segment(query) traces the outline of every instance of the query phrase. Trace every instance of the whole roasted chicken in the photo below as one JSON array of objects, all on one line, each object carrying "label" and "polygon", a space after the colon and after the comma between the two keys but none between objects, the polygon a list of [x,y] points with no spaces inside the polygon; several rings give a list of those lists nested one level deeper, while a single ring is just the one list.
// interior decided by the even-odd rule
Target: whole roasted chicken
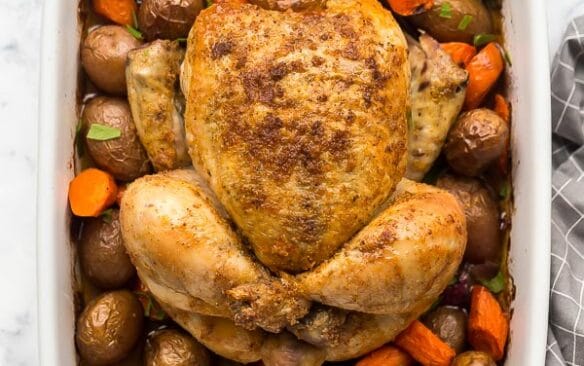
[{"label": "whole roasted chicken", "polygon": [[[466,233],[465,216],[454,197],[442,190],[404,179],[408,157],[408,116],[410,108],[410,68],[406,39],[390,13],[376,0],[274,0],[242,2],[222,1],[201,12],[190,34],[180,82],[186,101],[185,126],[187,147],[194,167],[165,171],[136,180],[124,194],[120,216],[125,245],[142,281],[173,319],[214,352],[245,364],[262,359],[266,365],[311,365],[357,357],[389,341],[430,307],[457,271],[465,249]],[[129,90],[134,118],[142,134],[157,123],[170,132],[151,141],[176,141],[176,116],[165,121],[139,114],[151,109],[142,106]],[[131,57],[127,76],[130,89],[133,75]],[[173,116],[173,102],[160,107]],[[454,81],[464,87],[465,74]],[[151,160],[157,152],[147,148]]]}]

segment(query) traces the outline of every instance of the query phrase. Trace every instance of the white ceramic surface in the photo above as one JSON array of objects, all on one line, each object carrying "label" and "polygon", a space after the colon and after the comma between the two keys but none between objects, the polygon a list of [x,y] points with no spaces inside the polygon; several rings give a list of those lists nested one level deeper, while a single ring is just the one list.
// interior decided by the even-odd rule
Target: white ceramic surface
[{"label": "white ceramic surface", "polygon": [[36,312],[35,223],[35,187],[37,139],[36,128],[37,120],[39,47],[41,0],[0,0],[0,164],[3,174],[0,184],[0,290],[0,365],[38,365],[36,318]]},{"label": "white ceramic surface", "polygon": [[512,84],[510,92],[512,107],[512,122],[513,174],[515,210],[512,221],[510,260],[510,269],[516,285],[516,297],[513,305],[514,311],[511,323],[510,347],[506,365],[512,366],[525,365],[534,366],[543,365],[545,361],[549,296],[551,185],[551,144],[549,66],[545,4],[544,0],[512,0],[504,2],[506,46],[514,63],[511,68]]},{"label": "white ceramic surface", "polygon": [[[506,12],[510,15],[507,30],[510,51],[514,60],[512,97],[515,128],[513,132],[515,166],[516,212],[513,223],[511,257],[511,268],[517,287],[508,365],[543,365],[546,341],[549,268],[550,156],[548,63],[544,6],[543,0],[507,0]],[[76,123],[75,100],[78,38],[75,1],[46,2],[44,13],[41,89],[40,100],[38,195],[38,294],[42,304],[39,308],[40,359],[42,365],[74,365],[73,324],[69,235],[66,197],[68,182],[72,176],[71,164],[74,132]]]},{"label": "white ceramic surface", "polygon": [[42,63],[40,83],[39,148],[37,203],[37,270],[39,306],[38,310],[40,364],[47,366],[66,366],[75,364],[73,299],[72,286],[72,256],[69,238],[69,214],[67,202],[68,183],[73,178],[73,143],[77,121],[76,98],[78,67],[78,50],[80,35],[77,18],[77,0],[53,1],[45,3],[43,11],[43,27],[41,45],[41,57]]},{"label": "white ceramic surface", "polygon": [[[0,163],[11,178],[0,181],[0,220],[3,231],[0,241],[0,287],[7,296],[0,303],[0,365],[37,365],[36,309],[35,256],[34,241],[35,195],[33,187],[36,179],[37,80],[38,50],[40,46],[40,0],[0,0]],[[48,75],[43,76],[43,85],[72,85],[66,73],[61,73],[55,65],[57,53],[72,47],[73,42],[61,43],[68,38],[63,32],[74,20],[73,0],[61,1],[48,0],[49,14],[58,16],[45,29],[43,61],[48,61]],[[70,307],[57,308],[47,305],[60,296],[67,301],[67,292],[58,295],[57,281],[41,290],[39,300],[43,314],[63,315],[67,321],[49,320],[54,328],[47,328],[47,321],[42,321],[41,336],[60,336],[53,339],[51,344],[43,344],[44,349],[50,345],[72,347],[67,326],[72,321],[65,316]],[[578,0],[549,0],[551,43],[553,47],[563,32],[566,21],[575,13],[569,10]],[[516,30],[525,22],[532,21],[534,27],[538,27],[530,38],[541,45],[543,24],[541,10],[538,15],[527,12],[529,1],[511,0],[521,16],[515,23]],[[514,255],[529,256],[544,243],[538,230],[548,228],[549,221],[530,225],[534,230],[533,237],[538,239],[520,248],[514,246]],[[55,111],[56,104],[40,115],[40,124],[56,123],[50,129],[58,129],[74,121]],[[41,189],[39,193],[49,195],[54,193],[55,184],[67,185],[68,173],[61,170],[67,166],[62,164],[56,171],[62,177],[40,181],[53,184]],[[533,119],[528,115],[519,117],[530,123],[532,131],[546,125],[546,112],[540,113],[534,109]],[[514,322],[542,324],[545,314],[534,313],[525,317],[516,310]],[[514,67],[518,68],[531,57],[540,68],[539,60],[544,54],[527,53],[525,57],[513,51]],[[526,267],[524,276],[546,274],[548,269],[546,261]],[[548,304],[544,297],[530,296],[526,288],[517,298],[524,303]],[[48,241],[55,239],[54,234],[50,238],[39,235],[39,246],[51,246],[38,254],[44,255],[60,243]],[[47,131],[46,126],[41,130],[40,143],[57,138],[58,131]],[[513,332],[512,356],[518,353],[518,343],[523,342],[516,327]],[[52,153],[46,156],[41,152],[41,165],[50,160],[54,163],[65,156]],[[537,93],[547,93],[547,85],[531,84],[534,90],[527,94],[530,98]],[[45,89],[44,98],[59,99],[64,97],[63,90],[56,90],[53,97]],[[54,278],[51,273],[39,272],[41,285]],[[550,104],[542,95],[537,96],[536,108]],[[63,195],[57,195],[55,208],[64,207],[65,202]],[[537,215],[539,211],[547,211],[543,206],[532,206],[530,215]],[[533,144],[534,156],[541,156],[538,146],[546,146],[546,137],[541,145]],[[546,348],[538,344],[531,349],[535,357]],[[69,7],[72,12],[58,13],[57,7]],[[54,263],[50,268],[39,262],[39,270],[55,269]],[[61,217],[49,217],[48,223],[58,223]],[[62,363],[44,362],[45,365],[68,365],[65,359]],[[546,289],[546,284],[534,281],[533,286]],[[43,357],[56,356],[55,352],[43,351]],[[523,333],[523,339],[532,339],[532,333]],[[43,172],[53,173],[51,167],[41,168]],[[529,67],[522,72],[528,75],[534,68]],[[540,70],[537,76],[547,75],[547,70]],[[66,127],[62,132],[66,135],[72,132]],[[60,28],[61,35],[50,34]],[[545,166],[539,165],[536,170],[545,170]],[[69,264],[66,260],[57,266]],[[529,175],[525,179],[538,179]],[[547,197],[548,192],[543,192],[543,198]],[[39,228],[47,229],[47,223]],[[545,179],[537,184],[546,184]],[[51,258],[57,260],[57,253]],[[529,99],[522,95],[521,100]]]}]

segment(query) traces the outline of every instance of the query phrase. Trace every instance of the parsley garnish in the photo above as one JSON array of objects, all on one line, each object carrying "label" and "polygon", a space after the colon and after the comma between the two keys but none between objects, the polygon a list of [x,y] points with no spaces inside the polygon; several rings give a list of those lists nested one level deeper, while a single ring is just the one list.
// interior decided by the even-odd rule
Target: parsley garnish
[{"label": "parsley garnish", "polygon": [[136,14],[136,12],[134,11],[132,11],[133,25],[133,27],[137,30],[139,29],[139,25],[138,20]]},{"label": "parsley garnish", "polygon": [[512,66],[512,61],[510,55],[507,50],[503,47],[501,46],[502,51],[504,59],[505,59],[506,63],[510,66]]},{"label": "parsley garnish", "polygon": [[103,221],[109,224],[112,222],[112,214],[113,210],[110,208],[105,210],[100,214],[100,216]]},{"label": "parsley garnish", "polygon": [[473,41],[474,45],[477,47],[484,45],[493,41],[497,38],[497,36],[493,34],[488,34],[482,33],[474,36]]},{"label": "parsley garnish", "polygon": [[133,27],[129,25],[126,25],[126,28],[131,35],[135,38],[139,40],[142,40],[143,38],[142,34],[140,31]]},{"label": "parsley garnish", "polygon": [[76,125],[75,143],[79,157],[82,157],[84,154],[84,142],[82,138],[81,133],[83,129],[83,121],[79,119],[77,126]]},{"label": "parsley garnish", "polygon": [[450,3],[446,2],[441,5],[439,16],[441,16],[440,17],[449,19],[452,18],[452,7]]},{"label": "parsley garnish", "polygon": [[511,192],[511,188],[509,183],[505,181],[504,183],[503,181],[501,188],[500,186],[499,194],[500,198],[504,200],[508,198]]},{"label": "parsley garnish", "polygon": [[473,20],[473,16],[467,14],[463,16],[463,17],[460,21],[457,28],[462,31],[466,30]]},{"label": "parsley garnish", "polygon": [[89,139],[101,141],[105,141],[118,138],[121,136],[121,130],[117,128],[99,124],[91,124],[90,128],[86,136]]},{"label": "parsley garnish", "polygon": [[494,277],[488,280],[484,280],[480,281],[482,285],[488,288],[491,292],[496,294],[501,292],[504,288],[505,284],[505,278],[502,272],[500,270],[497,275]]}]

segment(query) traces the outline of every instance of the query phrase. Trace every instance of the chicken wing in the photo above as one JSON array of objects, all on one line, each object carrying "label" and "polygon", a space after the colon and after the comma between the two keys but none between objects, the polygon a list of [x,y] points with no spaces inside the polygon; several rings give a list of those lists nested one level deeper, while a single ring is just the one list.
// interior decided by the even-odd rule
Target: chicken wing
[{"label": "chicken wing", "polygon": [[409,129],[408,158],[406,177],[416,181],[421,181],[439,155],[449,129],[456,119],[462,107],[464,101],[468,76],[467,72],[455,64],[447,53],[441,49],[440,44],[429,36],[422,34],[419,39],[419,43],[408,37],[409,49],[409,60],[412,74],[411,93],[411,117]]},{"label": "chicken wing", "polygon": [[158,40],[129,52],[126,73],[128,96],[133,118],[140,139],[155,169],[159,171],[179,168],[190,164],[185,138],[183,115],[184,107],[184,99],[177,88],[180,64],[184,56],[183,52],[176,41]]}]

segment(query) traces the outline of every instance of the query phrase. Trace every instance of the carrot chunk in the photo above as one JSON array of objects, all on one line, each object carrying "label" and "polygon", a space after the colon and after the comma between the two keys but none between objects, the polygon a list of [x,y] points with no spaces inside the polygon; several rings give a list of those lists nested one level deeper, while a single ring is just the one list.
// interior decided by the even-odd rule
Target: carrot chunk
[{"label": "carrot chunk", "polygon": [[446,43],[442,43],[441,46],[443,50],[449,54],[454,62],[458,65],[462,67],[466,67],[470,62],[472,58],[476,55],[477,51],[475,47],[469,44],[461,42],[450,42]]},{"label": "carrot chunk", "polygon": [[[496,94],[494,97],[494,110],[509,126],[510,118],[510,107],[508,103],[502,95]],[[508,170],[509,152],[509,141],[507,141],[505,151],[500,155],[498,163],[499,169],[503,174],[507,174]]]},{"label": "carrot chunk", "polygon": [[510,109],[509,105],[505,99],[501,94],[496,94],[494,97],[494,110],[505,122],[509,123],[510,119]]},{"label": "carrot chunk", "polygon": [[486,46],[472,58],[466,68],[469,74],[469,78],[464,106],[467,111],[479,107],[485,97],[497,81],[504,68],[504,62],[500,51],[496,43],[492,42]]},{"label": "carrot chunk", "polygon": [[137,10],[137,6],[135,0],[93,0],[93,7],[95,12],[118,24],[134,26],[134,15]]},{"label": "carrot chunk", "polygon": [[388,3],[392,10],[399,15],[404,16],[408,16],[416,14],[422,13],[432,8],[434,4],[434,0],[387,0]]},{"label": "carrot chunk", "polygon": [[429,329],[419,321],[415,320],[410,326],[396,337],[395,344],[409,353],[413,358],[424,366],[449,366],[456,354],[454,350],[437,336]]},{"label": "carrot chunk", "polygon": [[107,208],[115,202],[117,193],[117,186],[114,179],[110,174],[95,168],[90,168],[83,171],[72,180],[69,185],[69,200],[72,211],[75,215],[85,217],[97,217]]},{"label": "carrot chunk", "polygon": [[413,359],[409,355],[398,348],[390,345],[386,345],[372,352],[357,362],[355,366],[409,366],[413,365]]},{"label": "carrot chunk", "polygon": [[503,312],[498,302],[488,289],[482,286],[476,285],[472,288],[471,299],[471,304],[468,325],[468,340],[475,350],[486,352],[496,361],[503,359],[509,328],[508,320]]}]

